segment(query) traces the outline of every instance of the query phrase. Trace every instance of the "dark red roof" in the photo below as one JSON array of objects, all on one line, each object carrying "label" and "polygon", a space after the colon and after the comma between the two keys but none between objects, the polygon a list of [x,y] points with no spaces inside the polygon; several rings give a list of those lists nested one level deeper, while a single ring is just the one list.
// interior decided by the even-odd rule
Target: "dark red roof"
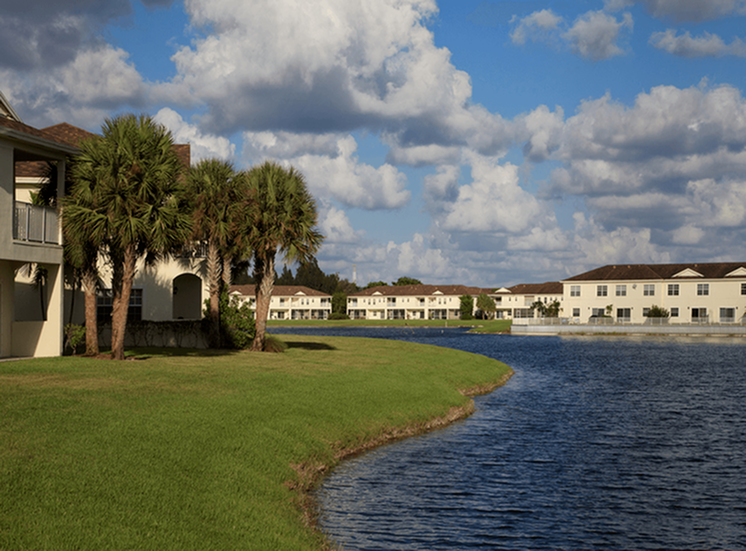
[{"label": "dark red roof", "polygon": [[31,137],[39,138],[65,145],[71,145],[70,143],[62,139],[57,135],[50,133],[45,130],[40,130],[17,121],[4,117],[0,117],[0,126],[13,130],[20,133],[25,134]]},{"label": "dark red roof", "polygon": [[[298,295],[300,292],[306,296],[321,297],[331,297],[331,295],[303,286],[295,286],[275,285],[273,289],[273,296],[281,296],[285,297]],[[246,297],[256,297],[256,286],[253,284],[247,284],[245,285],[232,285],[230,288],[230,294],[236,293]]]},{"label": "dark red roof", "polygon": [[431,285],[419,284],[417,285],[389,286],[378,286],[369,288],[349,295],[351,297],[363,297],[372,296],[377,293],[384,296],[427,296],[446,295],[451,296],[472,295],[476,296],[482,293],[490,293],[493,291],[476,287],[471,287],[460,285]]},{"label": "dark red roof", "polygon": [[[653,264],[649,265],[639,264],[607,265],[570,278],[564,281],[596,281],[619,280],[656,280],[670,279],[677,274],[689,269],[708,279],[720,279],[739,268],[746,268],[746,262],[732,262],[728,263],[699,263],[677,264]],[[680,276],[675,279],[686,279],[686,277],[699,280],[700,276],[693,275],[691,276]]]},{"label": "dark red roof", "polygon": [[561,282],[544,282],[546,283],[534,284],[519,284],[509,288],[512,294],[529,295],[563,295],[563,286]]}]

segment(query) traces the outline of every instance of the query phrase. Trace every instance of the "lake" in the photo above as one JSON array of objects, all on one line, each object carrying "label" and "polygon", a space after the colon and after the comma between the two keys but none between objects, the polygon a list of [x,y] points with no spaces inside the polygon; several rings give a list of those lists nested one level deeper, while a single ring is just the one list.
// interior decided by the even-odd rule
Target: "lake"
[{"label": "lake", "polygon": [[746,549],[746,342],[734,339],[698,339],[595,337],[548,337],[468,334],[458,329],[295,329],[282,332],[392,338],[446,346],[491,356],[510,365],[517,372],[506,386],[476,400],[477,410],[469,419],[432,433],[392,444],[344,462],[326,479],[316,496],[321,508],[320,526],[345,550],[524,549]]}]

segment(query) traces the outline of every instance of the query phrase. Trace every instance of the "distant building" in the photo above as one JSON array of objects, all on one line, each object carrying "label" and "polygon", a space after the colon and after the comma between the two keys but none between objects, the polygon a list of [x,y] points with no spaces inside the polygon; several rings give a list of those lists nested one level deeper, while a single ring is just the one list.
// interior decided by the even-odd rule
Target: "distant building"
[{"label": "distant building", "polygon": [[658,306],[670,312],[668,323],[677,324],[717,323],[724,324],[741,323],[746,312],[746,262],[730,262],[726,263],[704,263],[641,265],[607,265],[567,279],[563,281],[564,313],[575,323],[590,323],[609,312],[614,322],[621,323],[642,324],[648,322],[647,313],[651,307]]},{"label": "distant building", "polygon": [[[272,294],[268,319],[275,320],[322,320],[327,319],[331,313],[331,295],[302,286],[291,286],[275,285]],[[256,307],[256,285],[233,285],[230,289],[230,295],[237,297],[242,301],[247,303],[255,313]]]}]

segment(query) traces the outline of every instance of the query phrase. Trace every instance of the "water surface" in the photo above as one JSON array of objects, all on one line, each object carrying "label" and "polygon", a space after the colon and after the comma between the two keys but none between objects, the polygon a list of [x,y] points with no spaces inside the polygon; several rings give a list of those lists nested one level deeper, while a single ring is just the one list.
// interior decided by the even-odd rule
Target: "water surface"
[{"label": "water surface", "polygon": [[324,333],[411,340],[476,352],[504,361],[517,372],[505,387],[477,400],[477,412],[469,419],[433,433],[386,446],[345,462],[330,475],[318,492],[322,529],[346,550],[561,549],[746,549],[746,344],[739,340],[588,337],[544,337],[473,335],[454,329],[354,329]]}]

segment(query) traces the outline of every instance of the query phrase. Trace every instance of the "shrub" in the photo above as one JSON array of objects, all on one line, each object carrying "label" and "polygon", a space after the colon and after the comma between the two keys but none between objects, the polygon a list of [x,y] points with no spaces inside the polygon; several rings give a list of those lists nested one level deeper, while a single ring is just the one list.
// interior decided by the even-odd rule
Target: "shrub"
[{"label": "shrub", "polygon": [[265,338],[264,349],[265,352],[270,352],[279,353],[283,352],[288,348],[287,344],[274,335],[267,334]]},{"label": "shrub", "polygon": [[653,305],[649,310],[647,314],[647,318],[668,318],[670,314],[668,310],[664,308],[657,306]]},{"label": "shrub", "polygon": [[70,349],[72,354],[77,354],[77,350],[78,346],[84,345],[86,340],[86,330],[84,325],[68,324],[64,327],[65,335],[65,350]]},{"label": "shrub", "polygon": [[328,317],[328,320],[348,320],[350,319],[348,315],[343,313],[332,312]]},{"label": "shrub", "polygon": [[251,345],[254,339],[255,333],[255,322],[253,317],[253,313],[247,303],[241,301],[236,297],[230,297],[226,291],[223,291],[220,296],[220,306],[221,340],[227,348],[244,349],[248,349]]}]

